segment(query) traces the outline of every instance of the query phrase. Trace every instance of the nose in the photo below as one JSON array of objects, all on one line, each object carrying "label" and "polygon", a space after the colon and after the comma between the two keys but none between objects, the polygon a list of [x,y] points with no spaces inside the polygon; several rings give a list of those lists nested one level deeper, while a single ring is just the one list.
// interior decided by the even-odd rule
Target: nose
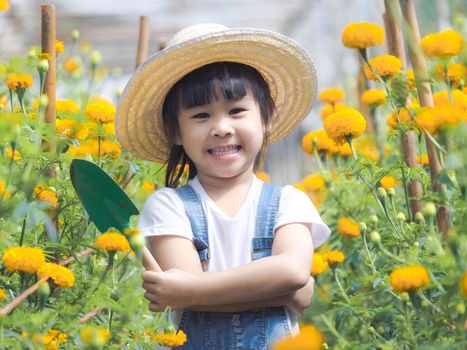
[{"label": "nose", "polygon": [[214,137],[224,137],[232,135],[234,133],[234,129],[232,125],[229,117],[219,117],[221,118],[216,118],[213,122],[212,128],[211,131],[211,136]]}]

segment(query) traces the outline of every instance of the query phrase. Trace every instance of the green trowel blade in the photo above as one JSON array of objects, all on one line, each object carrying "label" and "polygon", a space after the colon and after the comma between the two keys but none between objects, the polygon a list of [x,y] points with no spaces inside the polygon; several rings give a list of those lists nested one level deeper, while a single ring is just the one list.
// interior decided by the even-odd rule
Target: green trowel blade
[{"label": "green trowel blade", "polygon": [[80,200],[89,216],[100,232],[104,232],[113,227],[122,232],[125,228],[129,226],[131,216],[139,214],[138,210],[134,204],[121,187],[102,169],[93,163],[85,160],[78,159],[74,159],[71,164],[70,173],[72,183]]}]

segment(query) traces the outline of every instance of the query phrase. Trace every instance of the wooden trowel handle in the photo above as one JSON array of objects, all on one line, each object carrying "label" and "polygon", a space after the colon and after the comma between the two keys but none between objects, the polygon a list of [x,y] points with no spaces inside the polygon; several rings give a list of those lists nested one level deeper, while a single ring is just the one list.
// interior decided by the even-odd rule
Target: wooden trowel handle
[{"label": "wooden trowel handle", "polygon": [[143,263],[144,266],[147,271],[162,272],[162,270],[156,261],[151,253],[147,248],[146,246],[143,246],[143,253],[142,257]]}]

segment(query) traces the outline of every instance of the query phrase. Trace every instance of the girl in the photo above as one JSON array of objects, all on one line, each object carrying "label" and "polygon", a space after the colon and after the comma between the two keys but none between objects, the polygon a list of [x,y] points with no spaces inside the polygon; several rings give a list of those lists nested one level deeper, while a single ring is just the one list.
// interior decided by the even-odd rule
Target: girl
[{"label": "girl", "polygon": [[[312,61],[299,45],[288,38],[273,32],[251,29],[229,29],[221,25],[203,24],[186,28],[175,35],[168,43],[167,48],[148,59],[136,72],[125,89],[117,113],[116,127],[117,135],[123,146],[145,159],[167,163],[166,187],[153,193],[145,203],[137,226],[148,239],[149,248],[164,272],[144,272],[142,276],[150,310],[159,312],[170,306],[175,311],[173,323],[187,334],[187,341],[181,349],[267,349],[278,339],[298,333],[297,318],[309,304],[313,286],[310,272],[313,249],[325,241],[331,233],[306,195],[292,186],[278,187],[265,184],[253,175],[267,145],[289,133],[309,112],[316,94],[316,76]],[[189,166],[188,185],[178,187],[185,165]]]}]

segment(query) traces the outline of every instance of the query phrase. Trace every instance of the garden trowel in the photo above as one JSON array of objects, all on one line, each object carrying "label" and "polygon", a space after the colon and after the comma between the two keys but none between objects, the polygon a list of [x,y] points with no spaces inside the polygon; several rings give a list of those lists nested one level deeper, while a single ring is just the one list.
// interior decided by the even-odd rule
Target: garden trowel
[{"label": "garden trowel", "polygon": [[[107,232],[112,226],[123,233],[125,228],[128,228],[130,224],[130,216],[139,214],[138,209],[120,186],[103,170],[93,163],[85,160],[77,159],[73,159],[71,165],[70,172],[71,181],[76,191],[78,196],[90,218],[94,223],[100,232]],[[152,255],[144,245],[142,258],[144,267],[148,270],[160,272],[162,271]]]}]

